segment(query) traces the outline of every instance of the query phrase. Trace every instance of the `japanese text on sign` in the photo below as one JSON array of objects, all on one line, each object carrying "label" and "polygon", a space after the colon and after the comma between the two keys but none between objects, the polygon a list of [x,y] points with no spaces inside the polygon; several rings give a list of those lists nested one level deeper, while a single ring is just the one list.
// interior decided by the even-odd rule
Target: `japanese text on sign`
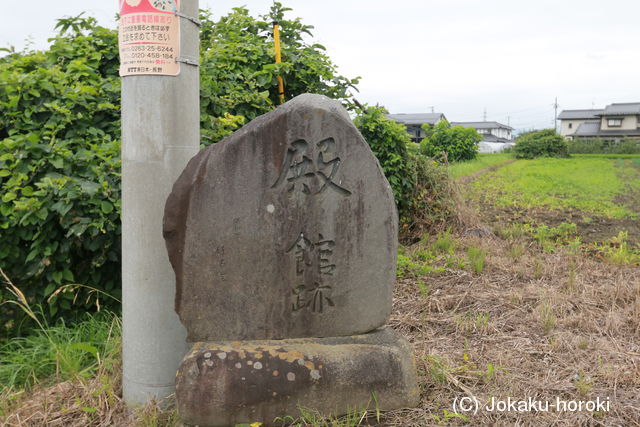
[{"label": "japanese text on sign", "polygon": [[176,14],[179,0],[120,0],[119,46],[120,56],[120,75],[124,76],[145,74],[156,75],[178,75],[180,71],[180,63],[175,60],[179,57],[180,43],[180,19]]}]

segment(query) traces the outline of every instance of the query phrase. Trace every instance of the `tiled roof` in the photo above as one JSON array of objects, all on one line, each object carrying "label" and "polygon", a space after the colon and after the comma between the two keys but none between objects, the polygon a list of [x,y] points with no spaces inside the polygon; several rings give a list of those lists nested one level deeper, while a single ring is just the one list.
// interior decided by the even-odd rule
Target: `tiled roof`
[{"label": "tiled roof", "polygon": [[600,130],[600,120],[596,120],[594,121],[586,121],[580,124],[576,130],[573,135],[576,136],[597,136]]},{"label": "tiled roof", "polygon": [[602,109],[588,109],[586,110],[563,110],[558,117],[559,120],[584,119],[594,119],[599,117],[597,116],[601,114],[605,111]]},{"label": "tiled roof", "polygon": [[640,102],[636,103],[614,103],[607,106],[604,111],[603,115],[636,115],[640,114]]}]

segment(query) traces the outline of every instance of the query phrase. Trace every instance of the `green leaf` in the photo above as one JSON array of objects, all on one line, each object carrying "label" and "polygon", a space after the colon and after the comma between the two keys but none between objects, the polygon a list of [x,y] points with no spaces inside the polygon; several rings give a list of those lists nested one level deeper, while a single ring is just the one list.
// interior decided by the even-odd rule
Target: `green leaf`
[{"label": "green leaf", "polygon": [[102,201],[100,206],[103,213],[108,214],[112,212],[114,208],[112,204],[110,202],[106,201]]},{"label": "green leaf", "polygon": [[29,253],[25,260],[25,262],[28,262],[32,260],[37,256],[40,251],[40,248],[35,247],[37,248],[32,249]]},{"label": "green leaf", "polygon": [[55,284],[50,284],[45,288],[44,292],[44,296],[47,297],[53,292],[56,288]]},{"label": "green leaf", "polygon": [[50,159],[50,163],[55,167],[59,169],[62,169],[64,164],[64,160],[62,158],[58,157],[52,159]]},{"label": "green leaf", "polygon": [[60,271],[56,271],[52,273],[52,277],[53,281],[59,285],[61,284],[63,276],[63,273]]},{"label": "green leaf", "polygon": [[70,344],[67,348],[73,350],[80,350],[89,353],[95,357],[97,357],[98,353],[98,349],[94,346],[88,343],[72,343],[74,344]]},{"label": "green leaf", "polygon": [[68,269],[64,269],[63,272],[63,277],[66,281],[71,282],[75,281],[74,280],[73,273]]},{"label": "green leaf", "polygon": [[10,192],[8,193],[7,193],[2,197],[2,201],[6,203],[7,203],[16,199],[17,196],[16,193]]}]

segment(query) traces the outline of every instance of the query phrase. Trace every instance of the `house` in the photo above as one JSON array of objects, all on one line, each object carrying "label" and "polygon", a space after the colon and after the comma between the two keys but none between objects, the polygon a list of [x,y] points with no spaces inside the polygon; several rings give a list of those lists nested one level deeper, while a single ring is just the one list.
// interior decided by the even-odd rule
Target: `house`
[{"label": "house", "polygon": [[568,139],[581,138],[598,138],[608,140],[618,141],[624,138],[632,138],[636,139],[640,138],[640,102],[634,103],[613,103],[600,110],[565,110],[557,117],[561,121],[560,134]]},{"label": "house", "polygon": [[588,121],[590,122],[599,121],[600,115],[605,111],[602,109],[587,109],[585,110],[563,110],[557,118],[561,121],[560,128],[560,134],[561,136],[570,138],[581,125]]},{"label": "house", "polygon": [[426,136],[421,127],[426,123],[432,126],[447,118],[441,113],[419,113],[411,114],[399,113],[397,114],[391,114],[387,115],[387,118],[403,124],[406,126],[408,132],[411,136],[413,142],[418,143]]},{"label": "house", "polygon": [[480,153],[486,153],[499,152],[515,144],[512,138],[512,132],[514,129],[509,126],[493,121],[484,121],[480,122],[452,122],[451,126],[461,126],[466,128],[470,127],[474,129],[484,137],[480,143],[479,150]]}]

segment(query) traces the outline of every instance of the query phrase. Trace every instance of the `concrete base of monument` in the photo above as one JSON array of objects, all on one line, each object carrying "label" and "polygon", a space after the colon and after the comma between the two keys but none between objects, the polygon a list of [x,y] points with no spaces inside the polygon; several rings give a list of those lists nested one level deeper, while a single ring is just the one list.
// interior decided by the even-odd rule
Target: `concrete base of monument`
[{"label": "concrete base of monument", "polygon": [[211,342],[195,343],[178,370],[176,382],[176,396],[179,415],[185,424],[203,426],[226,426],[243,423],[261,422],[269,426],[277,417],[298,416],[301,408],[315,410],[324,415],[341,415],[357,409],[376,408],[387,410],[416,406],[420,397],[411,347],[406,340],[390,328],[382,328],[366,334],[343,337],[311,338],[233,342]]}]

